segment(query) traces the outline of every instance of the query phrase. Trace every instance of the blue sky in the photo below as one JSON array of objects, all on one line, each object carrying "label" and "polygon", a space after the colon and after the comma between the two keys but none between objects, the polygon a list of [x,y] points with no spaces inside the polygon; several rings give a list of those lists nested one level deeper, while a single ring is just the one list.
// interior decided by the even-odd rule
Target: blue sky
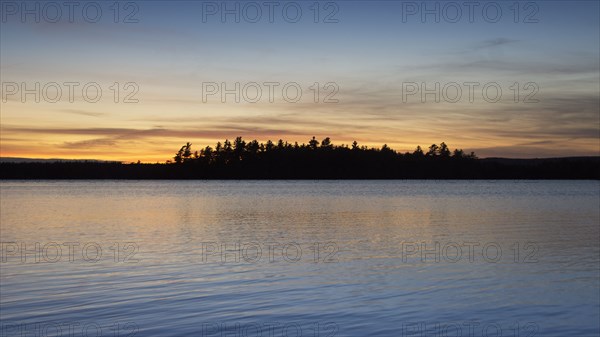
[{"label": "blue sky", "polygon": [[[356,1],[319,2],[319,23],[314,23],[315,1],[277,2],[271,24],[265,1],[254,2],[264,10],[258,23],[250,23],[242,13],[238,24],[230,13],[223,22],[220,11],[210,16],[203,11],[222,6],[222,2],[180,1],[140,1],[119,3],[119,23],[114,23],[113,1],[96,2],[103,12],[96,23],[87,22],[79,9],[89,2],[78,2],[72,23],[64,12],[59,22],[49,22],[42,12],[39,24],[31,14],[20,20],[22,2],[2,1],[1,57],[2,83],[34,83],[97,82],[103,89],[102,100],[91,104],[78,97],[72,103],[62,99],[58,103],[22,101],[18,92],[2,101],[2,156],[86,157],[152,161],[169,158],[178,144],[190,141],[200,146],[240,135],[261,140],[276,139],[304,142],[314,135],[319,138],[330,136],[337,143],[387,144],[404,152],[440,141],[487,156],[525,157],[598,154],[600,71],[599,1],[480,1],[469,23],[466,1],[453,2],[463,10],[462,18],[453,24],[442,14],[438,24],[430,13],[423,22],[419,7],[448,6],[448,2]],[[210,96],[207,102],[202,101],[203,83],[222,83],[233,89],[237,81],[241,87],[248,83],[280,82],[273,102],[267,101],[263,85],[263,96],[257,103],[235,102],[231,94],[223,103],[220,94]],[[428,95],[423,103],[420,93],[403,98],[406,83],[424,84],[429,88],[457,82],[463,88],[461,99],[453,103]],[[136,83],[138,104],[113,103],[111,84]],[[282,99],[280,87],[292,82],[302,87],[303,98],[293,104]],[[478,94],[485,83],[494,83],[502,89],[501,100],[492,104]],[[332,89],[325,90],[322,85],[331,82],[338,86],[337,103],[320,102]],[[468,101],[465,82],[479,82],[473,102]],[[323,91],[316,104],[310,86],[317,81]],[[136,8],[135,23],[122,23],[124,17]],[[303,14],[295,24],[285,21],[293,17],[298,6]],[[248,6],[246,2],[227,1],[227,8]],[[487,22],[495,16],[495,7],[503,11],[497,23]],[[27,6],[44,8],[45,2],[27,1]],[[335,10],[334,23],[323,23],[324,18]],[[419,12],[402,17],[415,4]],[[518,83],[519,95],[514,102],[514,82]],[[522,101],[535,90],[531,103]],[[280,9],[287,6],[289,16],[285,18]],[[481,8],[490,8],[486,17]],[[524,23],[527,18],[538,22]],[[519,15],[515,24],[515,9]]]}]

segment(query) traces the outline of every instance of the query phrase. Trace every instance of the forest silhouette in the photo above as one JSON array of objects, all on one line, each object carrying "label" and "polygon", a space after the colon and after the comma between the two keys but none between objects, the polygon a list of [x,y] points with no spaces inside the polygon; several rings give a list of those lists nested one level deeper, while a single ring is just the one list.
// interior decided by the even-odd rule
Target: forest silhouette
[{"label": "forest silhouette", "polygon": [[328,136],[319,142],[314,135],[308,144],[288,143],[280,139],[276,144],[269,140],[265,143],[260,143],[256,140],[246,142],[242,137],[238,137],[232,142],[226,139],[223,143],[218,142],[214,148],[207,146],[199,151],[192,152],[191,143],[186,143],[174,156],[174,162],[179,164],[193,162],[201,163],[205,165],[233,165],[237,162],[247,161],[284,160],[312,160],[317,159],[321,161],[333,158],[341,163],[361,164],[362,162],[391,161],[403,158],[433,158],[444,159],[448,158],[459,159],[476,159],[475,153],[465,154],[463,150],[456,149],[452,152],[443,141],[439,146],[433,143],[425,153],[419,145],[413,153],[399,154],[385,144],[379,149],[365,146],[359,146],[355,140],[351,146],[345,145],[335,146]]},{"label": "forest silhouette", "polygon": [[184,145],[164,164],[155,164],[108,162],[84,162],[70,161],[58,162],[0,163],[0,179],[600,179],[600,157],[578,157],[535,159],[478,158],[473,152],[467,153],[460,149],[451,150],[444,142],[430,145],[425,151],[419,146],[412,152],[399,153],[384,144],[379,148],[360,146],[356,141],[349,145],[334,145],[328,136],[320,141],[313,137],[307,144],[289,143],[284,141],[260,143],[256,140],[246,141],[240,136],[231,141],[218,142],[214,148],[209,146],[195,151],[189,142]]}]

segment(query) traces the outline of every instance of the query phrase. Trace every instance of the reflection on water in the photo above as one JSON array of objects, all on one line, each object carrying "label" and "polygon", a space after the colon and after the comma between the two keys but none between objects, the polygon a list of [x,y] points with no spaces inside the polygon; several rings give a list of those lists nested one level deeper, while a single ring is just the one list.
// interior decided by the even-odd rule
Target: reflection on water
[{"label": "reflection on water", "polygon": [[1,185],[1,306],[2,336],[18,335],[24,331],[32,335],[91,334],[153,336],[205,335],[272,336],[598,336],[600,308],[599,183],[595,181],[328,181],[230,182],[116,181],[38,182],[2,181]]}]

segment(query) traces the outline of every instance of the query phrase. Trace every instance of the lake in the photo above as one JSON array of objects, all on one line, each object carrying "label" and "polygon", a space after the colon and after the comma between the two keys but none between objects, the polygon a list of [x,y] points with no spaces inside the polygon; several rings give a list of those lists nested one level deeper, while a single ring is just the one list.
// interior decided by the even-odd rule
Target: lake
[{"label": "lake", "polygon": [[599,336],[600,328],[600,183],[596,181],[1,181],[1,330],[2,336],[382,336]]}]

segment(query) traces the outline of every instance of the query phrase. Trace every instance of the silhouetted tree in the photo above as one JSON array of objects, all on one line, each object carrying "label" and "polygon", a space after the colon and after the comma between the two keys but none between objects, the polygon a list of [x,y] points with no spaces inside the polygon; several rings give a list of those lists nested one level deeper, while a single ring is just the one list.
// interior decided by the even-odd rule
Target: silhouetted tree
[{"label": "silhouetted tree", "polygon": [[447,158],[449,157],[451,152],[450,151],[447,145],[443,142],[442,142],[439,147],[438,152],[440,157]]},{"label": "silhouetted tree", "polygon": [[421,147],[419,146],[418,145],[416,149],[413,153],[414,156],[419,157],[423,157],[424,155],[424,153]]},{"label": "silhouetted tree", "polygon": [[202,151],[201,149],[201,153],[200,157],[207,163],[211,163],[214,159],[213,158],[213,150],[210,146],[206,146]]},{"label": "silhouetted tree", "polygon": [[269,152],[273,150],[275,146],[274,147],[274,143],[270,140],[268,140],[266,144],[266,147],[265,148],[267,152]]},{"label": "silhouetted tree", "polygon": [[332,148],[331,138],[327,137],[326,138],[322,140],[321,144],[321,148],[330,149]]},{"label": "silhouetted tree", "polygon": [[387,144],[384,144],[381,149],[381,152],[384,153],[390,153],[395,152],[389,148]]},{"label": "silhouetted tree", "polygon": [[311,140],[309,142],[309,147],[313,150],[317,149],[317,148],[319,144],[319,142],[315,139],[317,138],[313,136]]},{"label": "silhouetted tree", "polygon": [[186,145],[185,147],[185,145],[180,148],[180,149],[173,158],[174,158],[175,163],[179,163],[178,164],[183,162],[183,157]]},{"label": "silhouetted tree", "polygon": [[243,137],[237,137],[234,142],[234,147],[233,151],[237,160],[242,160],[242,156],[243,156],[246,149],[246,142],[241,138]]},{"label": "silhouetted tree", "polygon": [[192,144],[188,142],[184,147],[183,145],[183,151],[182,155],[183,159],[184,162],[190,160],[190,158],[192,155],[191,146]]},{"label": "silhouetted tree", "polygon": [[257,140],[252,140],[254,141],[249,142],[246,148],[247,148],[248,153],[255,155],[257,154],[260,148],[260,146]]},{"label": "silhouetted tree", "polygon": [[452,156],[454,158],[462,158],[466,155],[464,155],[464,151],[461,149],[455,149]]},{"label": "silhouetted tree", "polygon": [[231,142],[227,139],[226,139],[223,144],[223,151],[227,153],[231,153],[232,151],[232,146]]},{"label": "silhouetted tree", "polygon": [[429,156],[436,156],[438,154],[438,150],[439,148],[437,144],[432,144],[429,148],[429,149],[426,155]]}]

